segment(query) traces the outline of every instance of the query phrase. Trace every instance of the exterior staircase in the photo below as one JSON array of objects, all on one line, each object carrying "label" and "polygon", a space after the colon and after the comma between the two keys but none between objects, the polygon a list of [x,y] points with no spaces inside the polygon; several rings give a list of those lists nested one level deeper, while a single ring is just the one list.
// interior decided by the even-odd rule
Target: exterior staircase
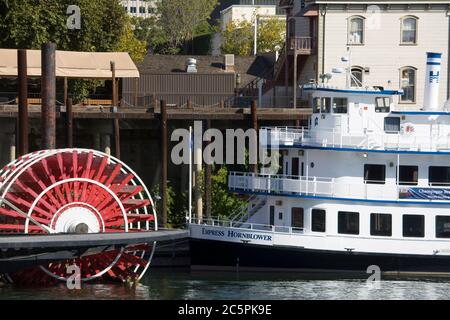
[{"label": "exterior staircase", "polygon": [[251,218],[265,206],[267,202],[267,197],[265,196],[252,196],[249,200],[247,206],[236,215],[234,217],[232,220],[233,224],[231,224],[235,227],[240,227],[244,224],[248,222]]}]

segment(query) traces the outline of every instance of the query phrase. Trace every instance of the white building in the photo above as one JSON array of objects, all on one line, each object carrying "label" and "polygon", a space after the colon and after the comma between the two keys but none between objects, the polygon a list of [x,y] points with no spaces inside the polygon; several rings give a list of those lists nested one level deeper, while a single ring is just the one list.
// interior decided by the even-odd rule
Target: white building
[{"label": "white building", "polygon": [[230,22],[239,23],[243,21],[247,21],[253,23],[256,17],[262,18],[266,17],[267,18],[277,17],[277,18],[285,20],[287,16],[283,15],[277,15],[275,5],[231,5],[231,6],[221,11],[221,25],[224,30]]},{"label": "white building", "polygon": [[127,13],[132,16],[137,17],[147,18],[155,14],[156,12],[157,2],[160,0],[121,0],[121,3]]},{"label": "white building", "polygon": [[[346,64],[341,61],[341,57],[348,56],[347,50],[350,50],[352,75],[358,80],[351,81],[351,86],[380,86],[393,89],[403,89],[406,93],[399,97],[397,103],[404,108],[420,108],[423,100],[425,63],[426,52],[430,51],[443,53],[440,93],[439,99],[442,105],[449,97],[448,73],[449,41],[449,11],[450,1],[446,0],[395,1],[325,0],[294,1],[290,0],[281,0],[280,5],[286,9],[288,18],[287,29],[287,52],[280,59],[276,68],[277,87],[284,86],[280,91],[287,95],[293,94],[292,87],[313,80],[323,82],[322,74],[332,73],[333,68],[348,68]],[[347,77],[343,74],[334,74],[328,84],[335,86],[345,86]],[[296,56],[297,68],[293,68],[294,56]],[[302,94],[299,90],[297,97]]]}]

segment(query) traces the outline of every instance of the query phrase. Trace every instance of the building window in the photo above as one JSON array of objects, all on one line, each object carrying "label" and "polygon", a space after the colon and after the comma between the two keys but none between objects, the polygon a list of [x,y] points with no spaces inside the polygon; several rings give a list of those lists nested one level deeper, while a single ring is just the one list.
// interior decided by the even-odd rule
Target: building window
[{"label": "building window", "polygon": [[339,211],[338,214],[338,233],[343,234],[355,234],[355,235],[359,234],[359,213],[357,212],[347,212]]},{"label": "building window", "polygon": [[136,7],[130,7],[130,13],[136,13],[137,11],[136,12]]},{"label": "building window", "polygon": [[400,117],[385,117],[384,120],[384,131],[387,133],[396,133],[400,132]]},{"label": "building window", "polygon": [[348,37],[348,44],[356,44],[356,45],[365,43],[364,42],[364,18],[359,16],[354,16],[356,17],[352,17],[349,19],[349,23],[348,30],[349,28]]},{"label": "building window", "polygon": [[401,23],[401,43],[404,44],[416,44],[417,42],[417,26],[418,18],[410,16],[402,18]]},{"label": "building window", "polygon": [[303,228],[304,226],[304,212],[303,208],[302,208],[295,207],[291,208],[291,226],[294,228]]},{"label": "building window", "polygon": [[416,89],[416,69],[412,67],[405,67],[400,70],[400,86],[403,91],[403,95],[401,95],[400,99],[400,103],[414,103],[416,98],[415,87]]},{"label": "building window", "polygon": [[392,236],[392,215],[388,214],[372,213],[370,216],[370,234],[376,236]]},{"label": "building window", "polygon": [[340,114],[346,114],[348,110],[348,99],[346,98],[334,98],[333,101],[333,113]]},{"label": "building window", "polygon": [[429,185],[432,186],[449,186],[450,184],[450,167],[440,166],[430,166],[429,169]]},{"label": "building window", "polygon": [[376,100],[375,112],[384,113],[388,113],[390,112],[390,108],[391,100],[389,97],[377,97]]},{"label": "building window", "polygon": [[403,215],[403,236],[406,237],[424,237],[424,216],[422,215]]},{"label": "building window", "polygon": [[128,10],[127,6],[122,7],[124,8],[125,12],[128,12]]},{"label": "building window", "polygon": [[385,175],[386,167],[385,165],[371,164],[365,164],[364,167],[364,183],[369,184],[384,184],[385,182]]},{"label": "building window", "polygon": [[326,211],[321,209],[312,209],[311,214],[311,231],[316,232],[325,232],[326,230]]},{"label": "building window", "polygon": [[351,87],[362,87],[363,81],[363,68],[359,67],[352,67],[351,70]]},{"label": "building window", "polygon": [[417,185],[418,183],[418,166],[399,166],[398,171],[399,175],[398,182],[399,185]]},{"label": "building window", "polygon": [[139,13],[144,14],[146,13],[146,8],[142,6],[140,6],[139,9]]},{"label": "building window", "polygon": [[436,222],[435,220],[436,226],[436,238],[450,238],[450,216],[436,216]]}]

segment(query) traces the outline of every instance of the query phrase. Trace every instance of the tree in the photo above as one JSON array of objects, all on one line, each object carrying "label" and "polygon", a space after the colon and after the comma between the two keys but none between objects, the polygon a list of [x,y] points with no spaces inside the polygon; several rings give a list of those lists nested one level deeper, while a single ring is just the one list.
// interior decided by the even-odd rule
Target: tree
[{"label": "tree", "polygon": [[248,56],[252,54],[254,33],[254,28],[251,22],[244,20],[240,22],[235,22],[231,21],[225,28],[221,33],[222,37],[222,45],[221,49],[223,53],[228,54],[234,54],[240,56]]},{"label": "tree", "polygon": [[[222,41],[222,52],[243,56],[248,56],[253,54],[254,42],[254,22],[245,20],[238,22],[231,22],[221,31]],[[258,21],[257,48],[257,52],[260,53],[273,52],[276,46],[283,46],[285,39],[285,23],[284,21],[274,17]]]},{"label": "tree", "polygon": [[175,51],[179,50],[182,46],[186,46],[187,41],[193,40],[196,33],[196,30],[204,28],[205,24],[210,17],[211,13],[218,3],[218,0],[164,0],[159,3],[158,10],[161,25],[167,37],[170,50]]},{"label": "tree", "polygon": [[140,40],[134,36],[133,27],[132,23],[130,18],[124,26],[124,30],[117,44],[114,48],[114,51],[124,52],[128,52],[131,58],[135,61],[143,61],[147,52],[147,42],[144,40]]},{"label": "tree", "polygon": [[[59,50],[84,51],[88,52],[111,51],[117,50],[130,52],[131,56],[141,60],[144,44],[139,42],[134,37],[128,17],[119,0],[0,0],[0,47],[11,48],[40,49],[42,44],[50,41],[55,42]],[[100,81],[70,80],[70,89],[74,96],[75,102],[79,102],[88,92],[93,90],[99,85]],[[81,30],[69,30],[67,26],[67,20],[69,16],[65,13],[69,5],[76,5],[80,7],[81,19]]]},{"label": "tree", "polygon": [[275,18],[268,18],[270,19],[265,19],[259,22],[258,29],[257,47],[258,53],[274,52],[277,46],[282,47],[285,41],[285,29],[286,31],[285,21]]}]

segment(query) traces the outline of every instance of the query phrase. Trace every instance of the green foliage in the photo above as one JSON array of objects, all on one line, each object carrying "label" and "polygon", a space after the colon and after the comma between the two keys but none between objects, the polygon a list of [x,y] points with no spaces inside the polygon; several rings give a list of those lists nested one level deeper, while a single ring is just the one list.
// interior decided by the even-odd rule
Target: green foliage
[{"label": "green foliage", "polygon": [[147,52],[147,43],[145,40],[141,40],[135,37],[133,30],[133,26],[131,22],[131,19],[127,19],[127,21],[124,27],[124,32],[120,37],[118,42],[114,48],[114,51],[124,52],[128,52],[131,58],[135,61],[143,61]]},{"label": "green foliage", "polygon": [[252,54],[254,33],[254,28],[251,22],[245,21],[239,22],[230,22],[221,33],[222,37],[222,45],[221,49],[223,53],[228,54],[234,54],[240,56],[248,56]]},{"label": "green foliage", "polygon": [[211,180],[212,180],[212,217],[228,218],[234,213],[243,208],[246,203],[228,191],[228,169],[226,166],[222,166],[212,174]]},{"label": "green foliage", "polygon": [[148,18],[136,17],[130,18],[133,25],[134,36],[141,41],[145,41],[149,49],[154,53],[166,53],[168,40],[166,34],[158,20],[155,15]]},{"label": "green foliage", "polygon": [[[184,227],[186,223],[187,207],[187,192],[182,192],[176,193],[172,185],[168,182],[167,189],[167,220],[169,228],[180,228]],[[159,185],[155,185],[151,191],[152,196],[154,201],[156,201],[156,195],[160,195],[160,189]],[[157,201],[157,213],[159,218],[160,209],[160,205]]]},{"label": "green foliage", "polygon": [[[240,22],[231,22],[221,31],[222,39],[222,52],[243,56],[248,56],[253,54],[254,40],[254,22],[242,21]],[[261,21],[260,20],[258,25],[257,48],[258,53],[273,52],[276,46],[283,46],[285,39],[285,22],[276,18],[269,18]]]},{"label": "green foliage", "polygon": [[207,26],[207,22],[213,10],[218,4],[218,0],[164,0],[159,3],[158,8],[158,13],[160,17],[160,22],[167,39],[167,50],[175,52],[183,46],[186,46],[187,42],[192,40],[196,34],[203,32]]}]

